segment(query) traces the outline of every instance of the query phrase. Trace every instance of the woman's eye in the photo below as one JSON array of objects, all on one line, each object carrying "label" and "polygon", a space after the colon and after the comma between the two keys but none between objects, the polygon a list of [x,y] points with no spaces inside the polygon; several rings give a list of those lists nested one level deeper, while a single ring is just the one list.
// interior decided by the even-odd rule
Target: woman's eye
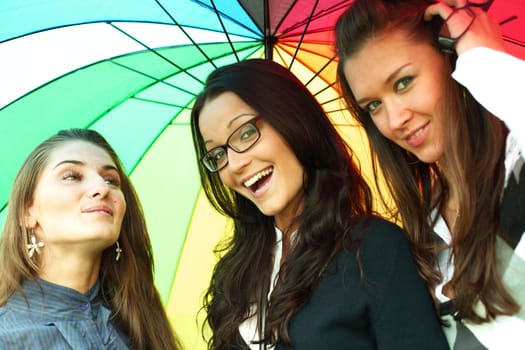
[{"label": "woman's eye", "polygon": [[213,158],[215,161],[219,161],[220,160],[225,156],[226,153],[223,148],[219,149],[214,153],[213,154]]},{"label": "woman's eye", "polygon": [[72,171],[67,171],[69,172],[64,173],[62,177],[62,180],[71,181],[75,181],[81,179],[81,177],[80,173]]},{"label": "woman's eye", "polygon": [[120,178],[116,176],[106,176],[104,179],[107,184],[114,186],[119,187],[121,183],[120,180]]},{"label": "woman's eye", "polygon": [[240,136],[240,140],[243,141],[248,140],[257,133],[256,129],[252,127],[250,127],[242,132]]},{"label": "woman's eye", "polygon": [[373,101],[364,106],[364,109],[369,113],[374,113],[381,104],[381,102],[379,101]]},{"label": "woman's eye", "polygon": [[402,91],[408,87],[413,80],[414,78],[410,76],[408,77],[404,77],[399,80],[395,83],[395,90],[398,91]]}]

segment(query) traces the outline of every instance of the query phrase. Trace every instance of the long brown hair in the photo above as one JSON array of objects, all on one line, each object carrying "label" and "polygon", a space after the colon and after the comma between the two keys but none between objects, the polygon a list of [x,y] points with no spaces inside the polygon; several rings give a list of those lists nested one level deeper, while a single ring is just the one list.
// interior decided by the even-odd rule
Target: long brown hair
[{"label": "long brown hair", "polygon": [[[266,341],[273,344],[277,343],[292,344],[287,330],[291,317],[309,301],[326,265],[343,249],[357,249],[359,237],[350,237],[354,226],[367,215],[373,214],[370,189],[361,176],[347,146],[309,90],[287,69],[276,63],[265,60],[249,60],[216,69],[207,79],[204,91],[197,97],[192,113],[191,122],[194,143],[198,159],[207,152],[199,128],[199,116],[206,103],[225,91],[233,92],[252,108],[284,138],[305,170],[303,182],[304,210],[297,219],[299,227],[294,237],[294,244],[281,267],[279,274],[279,282],[271,294],[266,321]],[[217,173],[209,173],[199,161],[199,170],[204,190],[212,205],[223,214],[233,219],[234,229],[232,237],[219,252],[223,255],[215,268],[204,302],[208,322],[213,333],[209,343],[209,349],[243,348],[244,344],[238,330],[239,325],[250,316],[250,306],[256,304],[260,296],[265,294],[269,284],[273,265],[271,252],[275,243],[275,230],[273,218],[266,216],[249,200],[231,190],[223,184]]]},{"label": "long brown hair", "polygon": [[[496,257],[496,237],[503,234],[499,224],[499,210],[504,174],[503,162],[506,130],[503,123],[489,113],[475,101],[468,91],[453,80],[451,74],[456,57],[448,57],[443,53],[446,68],[443,72],[446,83],[445,110],[450,126],[450,134],[447,138],[445,159],[438,163],[425,164],[394,143],[383,136],[372,121],[368,113],[359,107],[344,74],[344,66],[368,41],[392,28],[399,28],[405,31],[414,42],[423,42],[433,47],[439,52],[438,35],[440,24],[438,19],[428,22],[424,21],[423,14],[428,2],[423,0],[390,1],[376,0],[356,0],[340,18],[336,26],[336,46],[339,58],[338,76],[344,99],[349,109],[366,131],[371,145],[373,163],[377,181],[379,167],[383,173],[390,193],[397,207],[390,212],[398,221],[402,222],[412,241],[414,254],[421,273],[427,282],[432,293],[442,277],[436,268],[438,247],[437,239],[433,231],[434,222],[428,222],[434,210],[441,212],[453,186],[457,191],[461,213],[455,226],[451,246],[453,252],[455,269],[451,282],[455,290],[454,304],[458,312],[456,317],[478,322],[486,322],[501,314],[509,315],[520,309],[503,285]],[[478,300],[483,303],[487,311],[485,315],[476,314],[473,307]],[[441,169],[446,164],[446,176]]]},{"label": "long brown hair", "polygon": [[7,216],[0,243],[0,305],[4,305],[12,294],[22,289],[22,285],[27,279],[36,280],[39,263],[37,254],[31,259],[26,248],[28,241],[28,229],[23,225],[27,210],[33,200],[33,195],[41,173],[48,161],[49,155],[55,148],[66,142],[80,140],[94,144],[107,152],[117,167],[121,181],[121,187],[126,203],[126,210],[123,220],[119,240],[123,253],[119,261],[115,262],[114,246],[103,251],[99,274],[102,296],[105,303],[112,312],[112,319],[122,332],[127,334],[134,349],[149,349],[170,350],[180,348],[166,315],[159,295],[154,285],[152,249],[141,205],[133,186],[126,174],[117,155],[105,139],[96,131],[85,129],[70,129],[61,131],[38,145],[24,162],[15,179],[9,199]]}]

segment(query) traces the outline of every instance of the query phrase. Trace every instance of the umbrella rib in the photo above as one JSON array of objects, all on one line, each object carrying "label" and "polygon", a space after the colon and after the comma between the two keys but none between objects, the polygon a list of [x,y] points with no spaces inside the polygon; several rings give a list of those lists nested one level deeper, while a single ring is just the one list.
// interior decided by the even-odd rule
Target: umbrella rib
[{"label": "umbrella rib", "polygon": [[284,58],[279,49],[277,49],[276,52],[277,53],[279,57],[282,62],[286,62]]},{"label": "umbrella rib", "polygon": [[337,82],[333,82],[329,84],[328,84],[323,88],[315,93],[314,96],[316,96],[332,87],[337,84],[335,83]]},{"label": "umbrella rib", "polygon": [[308,86],[315,78],[319,76],[320,73],[324,70],[335,60],[336,56],[335,54],[334,56],[327,61],[311,78],[307,81],[305,85]]},{"label": "umbrella rib", "polygon": [[347,0],[343,0],[343,1],[323,10],[322,10],[317,13],[312,15],[306,19],[304,19],[301,21],[294,24],[296,25],[290,26],[281,32],[281,37],[285,37],[288,33],[308,23],[323,17],[335,11],[337,11],[348,6]]},{"label": "umbrella rib", "polygon": [[518,17],[515,15],[513,15],[509,17],[504,20],[500,21],[499,24],[501,26],[509,22],[517,19]]},{"label": "umbrella rib", "polygon": [[234,54],[237,61],[237,62],[240,61],[236,50],[226,29],[223,22],[219,12],[213,0],[211,0],[211,2],[213,9],[216,14],[222,29],[227,38],[227,40]]},{"label": "umbrella rib", "polygon": [[151,48],[144,43],[139,40],[115,25],[111,22],[105,22],[117,30],[148,50],[162,59],[175,67],[194,79],[201,84],[205,83],[200,79],[189,72],[185,69],[161,54],[155,50]]},{"label": "umbrella rib", "polygon": [[293,2],[288,8],[285,13],[281,18],[278,24],[277,24],[275,28],[275,32],[277,32],[286,18],[289,14],[294,6],[296,5],[297,1],[298,0],[294,0]]},{"label": "umbrella rib", "polygon": [[195,93],[180,87],[172,84],[163,80],[161,80],[155,77],[145,73],[138,70],[122,64],[118,62],[111,60],[112,63],[121,67],[129,70],[146,77],[152,79],[153,81],[161,83],[181,91],[185,93],[187,93],[193,96],[197,96],[196,95]]},{"label": "umbrella rib", "polygon": [[[255,31],[254,30],[243,23],[239,22],[238,20],[221,11],[218,11],[215,7],[213,8],[199,0],[192,0],[196,3],[205,8],[209,10],[212,10],[217,13],[220,13],[222,17],[226,18],[249,32],[255,34],[257,39],[260,39],[261,35],[262,34]],[[248,14],[248,15],[254,23],[256,23],[255,22],[251,16],[241,3],[241,8],[243,8]],[[256,28],[260,29],[258,26]]]},{"label": "umbrella rib", "polygon": [[[319,101],[319,98],[318,100],[321,105],[324,105],[341,100],[342,100],[342,97],[337,97],[332,99],[324,101]],[[316,94],[313,95],[315,96],[325,90],[334,85],[332,84],[329,86],[328,86]]]},{"label": "umbrella rib", "polygon": [[508,42],[522,47],[525,47],[525,43],[521,41],[514,39],[511,38],[506,36],[503,36],[503,39]]},{"label": "umbrella rib", "polygon": [[271,26],[269,12],[269,0],[264,0],[264,22],[263,27],[265,52],[265,58],[269,60],[273,60],[273,43],[271,30]]},{"label": "umbrella rib", "polygon": [[337,100],[341,100],[343,98],[341,97],[338,97],[322,102],[322,104],[326,104],[337,101]]},{"label": "umbrella rib", "polygon": [[207,60],[212,64],[214,68],[217,68],[216,64],[213,61],[201,48],[199,44],[192,38],[178,22],[161,3],[157,0],[154,1],[159,5],[159,6],[173,22],[176,26],[177,25],[184,34]]},{"label": "umbrella rib", "polygon": [[[300,47],[304,39],[305,34],[308,29],[308,27],[311,22],[309,20],[304,27],[303,32],[302,30],[301,36],[299,40],[291,61],[289,65],[290,70],[292,66],[300,49]],[[309,18],[312,18],[319,3],[319,0],[316,0],[311,12]]]},{"label": "umbrella rib", "polygon": [[173,107],[184,109],[191,109],[186,106],[179,105],[171,103],[153,100],[134,96],[133,99],[140,101],[147,102],[155,104],[163,105]]},{"label": "umbrella rib", "polygon": [[[344,108],[338,108],[340,109],[335,109],[327,111],[325,112],[328,114],[339,112],[345,112],[348,110]],[[346,124],[336,124],[339,125],[348,125]]]}]

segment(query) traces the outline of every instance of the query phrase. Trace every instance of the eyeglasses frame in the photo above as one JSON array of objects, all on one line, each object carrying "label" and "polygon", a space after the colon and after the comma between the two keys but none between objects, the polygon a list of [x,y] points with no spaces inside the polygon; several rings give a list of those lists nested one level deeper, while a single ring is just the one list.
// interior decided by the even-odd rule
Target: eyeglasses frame
[{"label": "eyeglasses frame", "polygon": [[[200,159],[201,162],[208,171],[213,173],[219,171],[225,167],[229,162],[227,154],[227,149],[229,148],[237,153],[243,153],[247,151],[253,147],[257,143],[261,136],[261,132],[255,123],[262,117],[253,113],[253,118],[243,123],[234,130],[232,132],[228,137],[225,144],[214,147],[206,152]],[[242,150],[242,151],[230,144],[230,141],[233,135],[235,135],[240,129],[244,127],[249,124],[251,124],[257,132],[257,137],[250,146]],[[224,150],[226,154],[226,162],[222,166],[215,169],[211,169],[208,164],[205,160],[211,152],[219,148]]]}]

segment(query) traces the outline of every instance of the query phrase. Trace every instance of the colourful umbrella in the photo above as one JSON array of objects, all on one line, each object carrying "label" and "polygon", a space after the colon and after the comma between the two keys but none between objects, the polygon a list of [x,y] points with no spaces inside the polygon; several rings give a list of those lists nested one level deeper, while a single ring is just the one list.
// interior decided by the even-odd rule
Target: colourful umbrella
[{"label": "colourful umbrella", "polygon": [[[361,158],[363,168],[368,169],[366,139],[344,111],[334,85],[336,62],[332,48],[333,38],[332,29],[337,17],[351,1],[333,0],[176,0],[35,0],[31,1],[3,0],[0,4],[0,136],[0,225],[4,221],[9,190],[17,170],[26,156],[37,143],[64,127],[88,127],[100,131],[117,150],[138,191],[145,210],[154,248],[156,267],[156,282],[175,327],[189,348],[204,348],[195,320],[215,260],[212,249],[228,230],[228,223],[211,209],[201,192],[188,122],[190,108],[206,77],[216,67],[240,60],[257,57],[272,59],[288,67],[310,88]],[[504,30],[518,24],[525,7],[522,0],[506,0],[519,6],[518,19],[503,25]],[[523,45],[517,36],[508,36],[515,46]],[[516,33],[520,35],[524,32],[521,24]],[[498,8],[496,1],[490,11]]]}]

